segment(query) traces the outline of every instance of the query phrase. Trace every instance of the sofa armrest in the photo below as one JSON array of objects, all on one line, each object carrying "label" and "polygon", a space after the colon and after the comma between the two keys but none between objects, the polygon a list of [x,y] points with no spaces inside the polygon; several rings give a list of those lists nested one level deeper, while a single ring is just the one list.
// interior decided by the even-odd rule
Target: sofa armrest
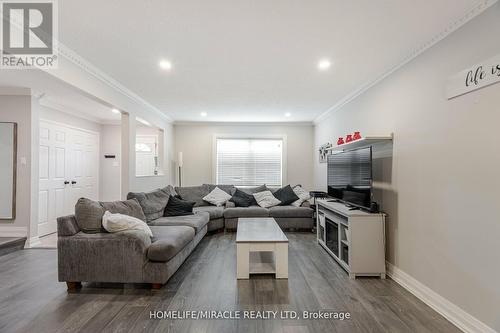
[{"label": "sofa armrest", "polygon": [[309,200],[304,201],[301,205],[301,207],[305,207],[310,208],[311,206],[311,204]]},{"label": "sofa armrest", "polygon": [[57,220],[57,234],[60,236],[71,236],[77,234],[80,230],[76,221],[75,215],[67,215],[69,216],[58,217]]},{"label": "sofa armrest", "polygon": [[112,282],[141,282],[143,278],[143,267],[147,259],[147,251],[151,243],[151,238],[142,231],[133,230],[116,233],[98,233],[92,234],[79,232],[71,236],[58,235],[58,259],[59,281],[67,281]]},{"label": "sofa armrest", "polygon": [[231,201],[227,201],[225,207],[226,208],[233,208],[235,207],[235,203]]}]

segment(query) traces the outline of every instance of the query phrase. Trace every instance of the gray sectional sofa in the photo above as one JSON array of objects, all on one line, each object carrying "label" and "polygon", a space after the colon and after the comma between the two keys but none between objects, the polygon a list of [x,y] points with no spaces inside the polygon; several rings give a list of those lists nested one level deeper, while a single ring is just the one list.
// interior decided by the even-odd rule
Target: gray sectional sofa
[{"label": "gray sectional sofa", "polygon": [[[300,207],[288,206],[278,206],[268,209],[257,206],[245,207],[235,207],[231,201],[223,207],[216,207],[202,200],[216,185],[204,184],[200,186],[174,188],[170,186],[148,193],[129,193],[126,201],[108,202],[97,202],[81,198],[75,206],[75,214],[58,218],[58,277],[60,282],[66,282],[70,291],[79,288],[83,282],[151,283],[154,289],[161,287],[177,270],[195,248],[208,231],[228,229],[235,231],[239,217],[274,217],[279,225],[284,229],[313,229],[313,211],[307,202]],[[102,217],[106,209],[112,213],[119,213],[134,216],[146,222],[152,230],[153,238],[148,237],[143,231],[132,230],[115,233],[107,233],[101,226]],[[162,216],[170,195],[177,195],[186,200],[196,202],[192,215],[178,216]],[[217,186],[230,194],[234,193],[235,186]],[[243,189],[249,193],[263,188],[259,187],[254,189]]]}]

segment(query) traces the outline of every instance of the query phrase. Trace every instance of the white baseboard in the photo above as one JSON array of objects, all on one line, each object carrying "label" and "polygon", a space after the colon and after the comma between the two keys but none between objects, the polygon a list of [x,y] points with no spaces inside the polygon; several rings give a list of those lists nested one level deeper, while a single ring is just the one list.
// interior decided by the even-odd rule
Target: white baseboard
[{"label": "white baseboard", "polygon": [[31,248],[35,246],[37,246],[41,244],[41,242],[38,236],[34,236],[36,237],[32,237],[26,241],[25,248]]},{"label": "white baseboard", "polygon": [[387,274],[389,277],[422,301],[444,317],[464,332],[469,333],[476,333],[480,332],[487,333],[499,333],[459,307],[446,299],[429,288],[409,275],[390,263],[386,261],[387,270]]},{"label": "white baseboard", "polygon": [[26,237],[27,235],[27,228],[25,227],[2,226],[1,226],[0,227],[0,237]]}]

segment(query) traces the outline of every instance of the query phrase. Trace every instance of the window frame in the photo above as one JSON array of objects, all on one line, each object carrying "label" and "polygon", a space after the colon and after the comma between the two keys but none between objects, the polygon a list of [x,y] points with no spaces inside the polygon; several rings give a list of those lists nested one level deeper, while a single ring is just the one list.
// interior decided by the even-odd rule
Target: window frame
[{"label": "window frame", "polygon": [[282,155],[281,186],[287,183],[287,136],[283,134],[214,134],[212,141],[212,183],[218,185],[234,185],[232,184],[216,184],[217,178],[217,139],[232,139],[265,140],[282,140]]}]

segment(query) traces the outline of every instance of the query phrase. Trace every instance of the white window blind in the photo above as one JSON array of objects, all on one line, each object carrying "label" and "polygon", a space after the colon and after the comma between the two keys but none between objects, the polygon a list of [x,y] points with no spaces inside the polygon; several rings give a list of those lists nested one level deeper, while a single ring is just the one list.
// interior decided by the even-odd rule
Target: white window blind
[{"label": "white window blind", "polygon": [[258,186],[264,184],[271,186],[282,186],[282,172],[283,140],[279,139],[235,139],[217,138],[216,175],[216,180],[217,184],[230,184],[238,186]]}]

